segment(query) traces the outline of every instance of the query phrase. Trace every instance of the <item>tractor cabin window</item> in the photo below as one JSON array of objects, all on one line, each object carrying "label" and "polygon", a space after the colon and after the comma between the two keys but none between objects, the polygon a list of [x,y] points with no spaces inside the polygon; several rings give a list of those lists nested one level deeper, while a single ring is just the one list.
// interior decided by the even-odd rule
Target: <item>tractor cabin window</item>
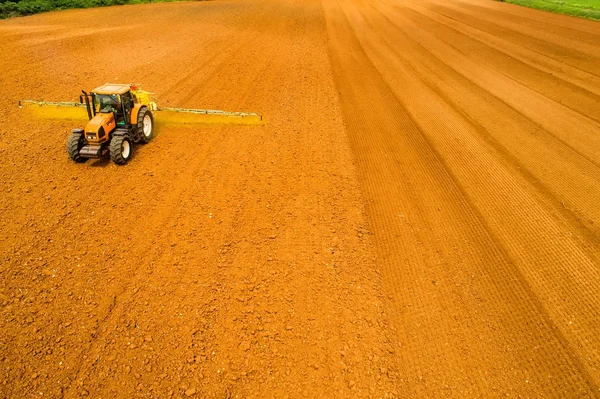
[{"label": "tractor cabin window", "polygon": [[113,112],[116,114],[121,112],[121,100],[119,95],[114,94],[110,95],[102,94],[96,94],[96,112],[106,113]]}]

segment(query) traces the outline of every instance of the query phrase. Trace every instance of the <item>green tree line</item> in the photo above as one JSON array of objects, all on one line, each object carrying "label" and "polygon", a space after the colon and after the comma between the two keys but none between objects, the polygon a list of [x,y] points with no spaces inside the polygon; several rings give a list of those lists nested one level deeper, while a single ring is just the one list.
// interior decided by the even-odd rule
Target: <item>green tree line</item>
[{"label": "green tree line", "polygon": [[[0,0],[0,18],[6,18],[20,16],[30,15],[48,11],[69,9],[74,8],[84,8],[105,6],[129,4],[134,4],[158,2],[159,0],[20,0],[15,1],[7,0]],[[172,0],[160,0],[161,1],[174,1]]]}]

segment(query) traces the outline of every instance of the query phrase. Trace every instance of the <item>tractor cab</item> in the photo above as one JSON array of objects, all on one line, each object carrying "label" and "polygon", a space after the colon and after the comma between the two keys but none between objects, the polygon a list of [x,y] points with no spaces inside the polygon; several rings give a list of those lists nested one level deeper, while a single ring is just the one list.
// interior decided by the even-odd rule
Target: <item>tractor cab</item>
[{"label": "tractor cab", "polygon": [[[98,114],[113,114],[118,126],[124,126],[131,122],[130,117],[135,106],[130,85],[122,84],[106,84],[93,90],[89,96],[90,104],[88,111],[88,115],[91,119]],[[88,96],[85,92],[83,96]]]}]

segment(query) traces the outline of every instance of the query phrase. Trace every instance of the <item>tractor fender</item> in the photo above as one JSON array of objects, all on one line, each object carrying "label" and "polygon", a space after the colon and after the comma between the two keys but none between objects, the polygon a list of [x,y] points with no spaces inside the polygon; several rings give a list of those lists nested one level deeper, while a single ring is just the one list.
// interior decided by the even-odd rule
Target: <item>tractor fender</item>
[{"label": "tractor fender", "polygon": [[115,136],[125,136],[129,138],[131,140],[132,138],[130,133],[129,130],[125,129],[118,128],[117,130],[116,128],[112,135]]},{"label": "tractor fender", "polygon": [[142,108],[146,108],[146,106],[145,105],[136,103],[130,112],[130,124],[135,125],[137,125],[137,120],[139,113],[140,112]]}]

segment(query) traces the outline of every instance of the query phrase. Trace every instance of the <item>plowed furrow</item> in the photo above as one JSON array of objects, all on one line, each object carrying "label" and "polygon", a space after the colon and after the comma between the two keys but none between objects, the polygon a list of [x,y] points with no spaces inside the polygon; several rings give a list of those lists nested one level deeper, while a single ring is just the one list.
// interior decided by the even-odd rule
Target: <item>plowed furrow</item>
[{"label": "plowed furrow", "polygon": [[600,76],[600,71],[598,64],[597,55],[592,54],[588,54],[584,51],[580,51],[578,46],[571,48],[560,40],[555,43],[550,43],[535,36],[529,36],[515,27],[508,27],[499,25],[494,21],[488,20],[484,20],[484,15],[469,12],[468,10],[457,8],[456,4],[450,3],[433,3],[428,7],[434,11],[454,19],[465,22],[477,28],[501,38],[507,39],[533,52],[540,53],[566,64],[591,73],[597,77]]},{"label": "plowed furrow", "polygon": [[[522,173],[527,176],[528,182],[523,182],[523,187],[535,188],[553,204],[554,212],[564,213],[578,225],[584,238],[592,232],[592,237],[588,245],[596,248],[598,237],[597,226],[599,222],[595,198],[599,195],[600,170],[597,166],[548,133],[525,117],[518,110],[511,107],[484,89],[474,84],[465,76],[458,73],[413,40],[386,18],[379,20],[379,27],[385,34],[396,38],[396,43],[401,44],[402,48],[410,50],[411,56],[403,59],[414,72],[426,82],[428,87],[447,102],[451,107],[476,128],[480,136],[498,151],[498,155],[515,164],[515,173]],[[561,159],[556,163],[548,163],[546,159]],[[585,171],[585,175],[581,176],[581,171]]]},{"label": "plowed furrow", "polygon": [[426,7],[421,3],[409,3],[407,2],[403,4],[438,22],[448,26],[464,34],[471,39],[476,40],[499,51],[504,54],[506,60],[514,58],[534,68],[552,75],[565,81],[575,85],[588,92],[596,95],[600,95],[600,81],[598,77],[583,70],[569,66],[550,57],[544,54],[530,51],[516,43],[505,38],[493,35],[482,30],[472,26],[463,20],[459,20],[445,16]]},{"label": "plowed furrow", "polygon": [[[378,251],[385,268],[387,287],[394,292],[399,334],[399,356],[402,386],[416,394],[450,392],[457,387],[468,387],[472,391],[498,389],[511,377],[498,371],[511,368],[510,364],[521,363],[519,352],[509,350],[512,335],[518,330],[524,346],[547,348],[540,350],[540,364],[549,369],[556,367],[572,367],[585,375],[577,360],[571,357],[562,337],[554,337],[550,320],[536,313],[537,300],[487,227],[447,170],[437,151],[433,151],[423,129],[414,124],[413,120],[380,78],[356,40],[352,41],[352,33],[340,8],[324,3],[329,15],[332,59],[338,73],[337,82],[342,93],[342,108],[347,119],[350,141],[355,149],[369,204]],[[547,324],[545,329],[523,329],[520,321],[507,319],[505,315],[514,313]],[[586,389],[586,378],[561,380],[562,389]],[[364,34],[368,24],[346,3],[346,9]],[[514,307],[514,311],[496,313],[495,302]],[[474,367],[474,363],[496,370],[493,377]],[[467,343],[460,338],[470,334],[477,336],[477,342]],[[485,323],[478,323],[476,314],[482,311],[486,314]],[[555,349],[561,347],[562,360],[554,362]],[[476,347],[485,342],[486,352],[482,357]],[[552,383],[548,380],[541,385],[552,392]],[[352,90],[357,83],[371,90]],[[513,389],[527,389],[525,385],[517,387],[512,385]],[[438,334],[441,325],[446,333]],[[549,339],[555,343],[545,346]],[[407,92],[416,93],[406,86]]]},{"label": "plowed furrow", "polygon": [[[538,382],[537,388],[554,394],[598,389],[598,344],[594,332],[598,327],[594,314],[599,311],[594,287],[599,277],[593,237],[591,241],[568,238],[565,220],[553,208],[557,207],[556,195],[567,195],[571,187],[557,185],[563,170],[556,164],[553,178],[537,151],[556,151],[581,164],[572,168],[572,178],[581,181],[581,166],[597,174],[597,166],[530,120],[539,118],[526,108],[528,102],[516,101],[515,90],[548,105],[549,99],[532,93],[526,85],[516,85],[464,52],[455,52],[449,44],[431,38],[436,26],[411,22],[411,12],[395,11],[396,3],[374,7],[372,3],[343,1],[341,9],[326,2],[330,23],[331,51],[350,138],[358,160],[379,253],[385,267],[387,288],[394,292],[400,343],[399,358],[406,388],[419,394],[469,387],[473,391],[507,390],[506,381],[513,377],[511,364],[535,364],[538,371],[520,369]],[[546,192],[532,188],[531,173],[535,173],[556,191]],[[596,214],[593,203],[598,193],[580,199],[587,203],[589,214]],[[522,384],[510,384],[510,389],[527,393],[529,378]],[[535,360],[519,358],[535,347]],[[593,124],[585,115],[569,114],[584,123]],[[480,344],[486,348],[484,357],[478,357]],[[563,377],[559,382],[541,374]],[[452,364],[452,372],[443,372],[446,364]],[[588,182],[597,190],[597,177]],[[467,344],[466,336],[478,337]],[[426,372],[429,365],[436,375]],[[519,174],[518,166],[527,170]],[[493,369],[493,378],[486,372]]]}]

